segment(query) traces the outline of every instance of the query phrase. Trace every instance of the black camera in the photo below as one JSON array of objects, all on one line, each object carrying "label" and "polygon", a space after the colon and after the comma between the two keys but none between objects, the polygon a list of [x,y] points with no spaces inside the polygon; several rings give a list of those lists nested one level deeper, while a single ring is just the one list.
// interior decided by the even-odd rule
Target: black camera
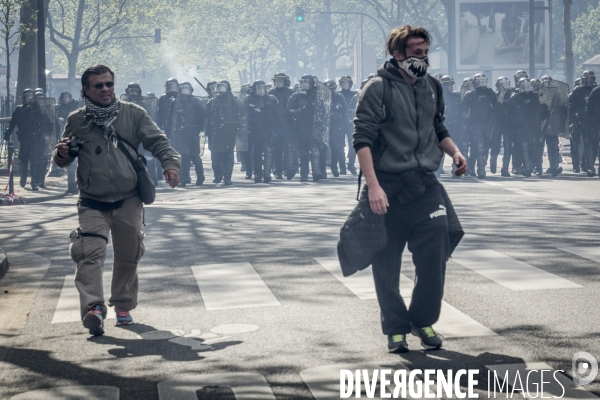
[{"label": "black camera", "polygon": [[81,148],[81,142],[78,138],[74,137],[65,143],[68,147],[69,149],[69,156],[73,158],[77,157],[79,153],[79,149]]}]

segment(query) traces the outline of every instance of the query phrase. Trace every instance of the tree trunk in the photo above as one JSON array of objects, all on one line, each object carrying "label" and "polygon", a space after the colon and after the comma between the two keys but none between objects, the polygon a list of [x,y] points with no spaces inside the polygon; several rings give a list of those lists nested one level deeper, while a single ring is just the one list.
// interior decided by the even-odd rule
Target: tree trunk
[{"label": "tree trunk", "polygon": [[78,93],[76,79],[76,69],[78,56],[78,52],[72,51],[68,57],[68,91],[72,94],[75,99],[76,97],[74,94]]},{"label": "tree trunk", "polygon": [[564,17],[563,21],[565,38],[565,73],[567,82],[570,88],[573,88],[574,68],[573,41],[572,35],[571,20],[571,8],[572,0],[563,0],[564,8]]},{"label": "tree trunk", "polygon": [[[21,104],[21,94],[25,88],[31,88],[33,89],[37,87],[38,70],[37,57],[37,38],[34,32],[22,36],[22,45],[19,50],[18,69],[18,77],[17,90],[15,98],[15,104]],[[34,30],[36,26],[37,0],[31,0],[21,8],[20,22],[21,26],[25,26]]]}]

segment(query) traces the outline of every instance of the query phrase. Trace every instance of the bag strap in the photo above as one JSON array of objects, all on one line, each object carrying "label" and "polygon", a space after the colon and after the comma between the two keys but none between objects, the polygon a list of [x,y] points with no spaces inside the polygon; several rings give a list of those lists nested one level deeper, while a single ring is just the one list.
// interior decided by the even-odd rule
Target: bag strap
[{"label": "bag strap", "polygon": [[[385,77],[381,76],[383,84],[383,89],[382,110],[385,114],[385,117],[381,123],[375,127],[376,132],[377,131],[394,123],[394,118],[391,111],[392,109],[391,105],[392,103],[392,87],[391,80]],[[356,200],[359,201],[361,186],[362,170],[360,169],[358,177],[358,188]]]},{"label": "bag strap", "polygon": [[134,169],[136,173],[143,171],[143,169],[139,164],[138,160],[134,159],[130,152],[126,149],[122,141],[118,139],[118,148],[122,151],[129,161]]}]

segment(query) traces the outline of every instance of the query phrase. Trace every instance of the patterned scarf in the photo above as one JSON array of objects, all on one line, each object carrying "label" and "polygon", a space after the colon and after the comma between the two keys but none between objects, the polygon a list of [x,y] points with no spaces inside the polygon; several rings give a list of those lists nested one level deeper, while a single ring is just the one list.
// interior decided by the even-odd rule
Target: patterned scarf
[{"label": "patterned scarf", "polygon": [[116,133],[112,125],[119,113],[119,101],[114,97],[109,106],[105,107],[96,106],[87,96],[85,98],[86,113],[91,116],[94,123],[101,127],[103,131],[103,134],[108,141],[110,140],[115,148],[117,148],[117,138]]}]

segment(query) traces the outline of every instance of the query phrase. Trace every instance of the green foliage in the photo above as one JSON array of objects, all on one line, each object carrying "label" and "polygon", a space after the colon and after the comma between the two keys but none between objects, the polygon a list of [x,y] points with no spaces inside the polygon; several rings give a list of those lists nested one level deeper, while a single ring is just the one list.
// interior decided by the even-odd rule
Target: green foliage
[{"label": "green foliage", "polygon": [[[580,17],[576,19],[573,25],[574,39],[573,48],[574,54],[577,60],[582,63],[600,53],[600,4],[595,7],[590,6],[587,11],[582,13]],[[582,68],[580,67],[580,73]]]}]

